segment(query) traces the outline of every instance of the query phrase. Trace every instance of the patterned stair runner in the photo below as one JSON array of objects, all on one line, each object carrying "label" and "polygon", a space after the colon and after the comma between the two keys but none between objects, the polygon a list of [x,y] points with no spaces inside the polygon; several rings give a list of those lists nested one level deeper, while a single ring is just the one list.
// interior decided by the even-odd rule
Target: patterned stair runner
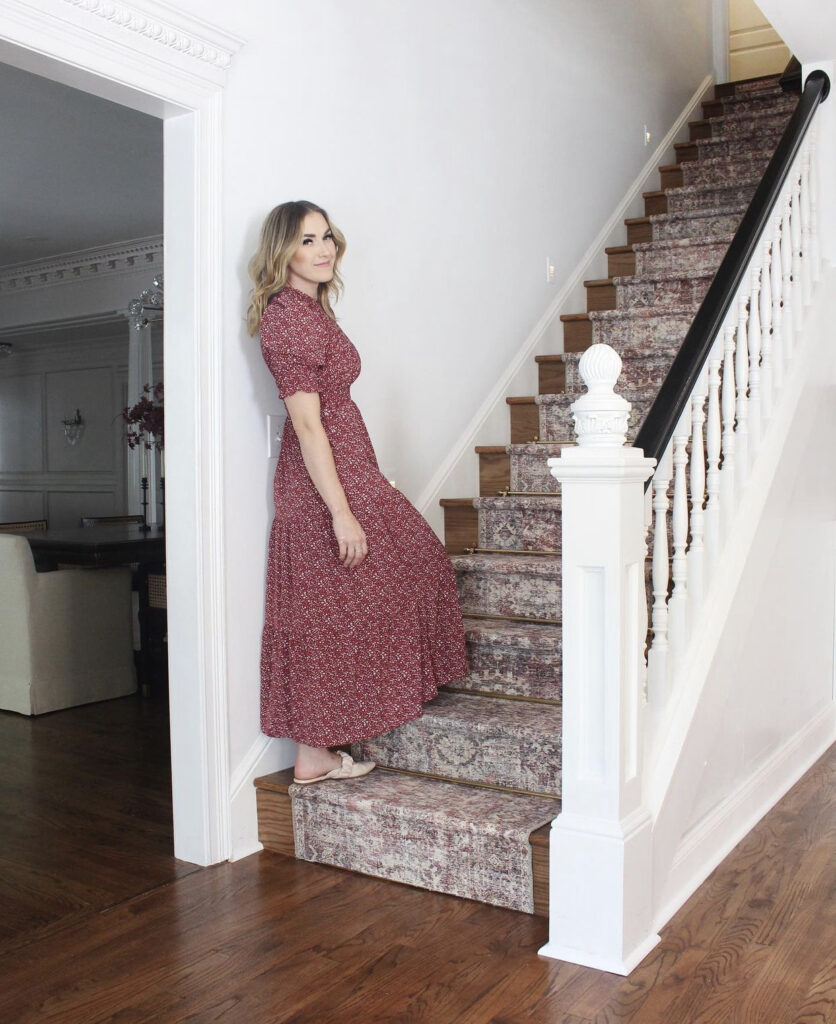
[{"label": "patterned stair runner", "polygon": [[[534,912],[530,834],[553,819],[559,808],[561,769],[561,659],[560,496],[545,461],[574,439],[570,404],[583,389],[578,372],[579,352],[564,355],[565,391],[538,395],[539,441],[506,445],[510,463],[510,491],[473,500],[478,517],[478,549],[453,556],[464,614],[470,673],[426,705],[423,717],[353,747],[354,756],[372,757],[381,766],[364,779],[290,788],[295,856],[528,912]],[[678,147],[681,164],[663,169],[681,183],[665,191],[666,211],[633,222],[648,238],[619,250],[634,261],[634,274],[592,284],[614,286],[615,309],[589,313],[585,345],[604,341],[619,351],[624,364],[618,391],[633,404],[628,436],[634,437],[687,331],[797,100],[782,93],[773,79],[718,88],[719,98],[705,103],[706,121],[695,123],[695,133],[711,135]]]}]

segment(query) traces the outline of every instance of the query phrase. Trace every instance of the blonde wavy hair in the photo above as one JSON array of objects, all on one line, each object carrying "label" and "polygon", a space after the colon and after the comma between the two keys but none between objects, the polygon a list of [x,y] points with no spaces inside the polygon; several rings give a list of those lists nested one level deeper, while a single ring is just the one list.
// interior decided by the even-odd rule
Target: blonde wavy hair
[{"label": "blonde wavy hair", "polygon": [[272,209],[263,223],[259,247],[247,265],[253,284],[250,304],[247,314],[247,329],[252,337],[258,332],[264,311],[271,297],[286,286],[290,261],[302,241],[304,217],[310,213],[319,213],[325,218],[335,242],[336,254],[332,279],[318,285],[318,301],[328,316],[336,321],[331,302],[336,302],[344,286],[338,269],[346,247],[345,238],[332,222],[324,209],[308,201],[301,200],[284,203]]}]

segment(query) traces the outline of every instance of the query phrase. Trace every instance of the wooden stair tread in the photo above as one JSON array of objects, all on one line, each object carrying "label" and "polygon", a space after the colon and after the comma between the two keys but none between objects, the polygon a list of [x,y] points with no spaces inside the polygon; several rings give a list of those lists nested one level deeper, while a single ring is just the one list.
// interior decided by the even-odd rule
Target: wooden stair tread
[{"label": "wooden stair tread", "polygon": [[472,507],[474,498],[441,498],[439,501],[439,505],[443,507]]},{"label": "wooden stair tread", "polygon": [[559,353],[557,354],[548,354],[535,356],[535,362],[539,364],[554,363],[562,363],[564,360],[564,353]]},{"label": "wooden stair tread", "polygon": [[657,189],[659,190],[654,190],[643,192],[642,196],[644,199],[666,197],[666,190],[662,189]]},{"label": "wooden stair tread", "polygon": [[589,321],[589,313],[578,313],[576,314],[562,314],[559,319],[565,323]]},{"label": "wooden stair tread", "polygon": [[474,450],[478,454],[507,454],[505,445],[477,445]]},{"label": "wooden stair tread", "polygon": [[634,250],[634,242],[622,245],[606,247],[604,251],[606,255],[618,255],[632,253]]},{"label": "wooden stair tread", "polygon": [[613,282],[612,276],[607,278],[599,279],[587,280],[583,282],[586,288],[591,288],[611,286]]},{"label": "wooden stair tread", "polygon": [[643,217],[625,218],[624,223],[629,226],[629,225],[650,224],[649,216],[641,216]]},{"label": "wooden stair tread", "polygon": [[535,396],[509,396],[505,398],[507,404],[536,404],[536,400]]}]

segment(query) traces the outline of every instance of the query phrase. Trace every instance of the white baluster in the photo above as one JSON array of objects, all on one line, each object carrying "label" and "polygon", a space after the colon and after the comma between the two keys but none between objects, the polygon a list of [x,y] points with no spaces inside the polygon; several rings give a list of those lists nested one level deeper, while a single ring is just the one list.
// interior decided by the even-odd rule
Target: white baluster
[{"label": "white baluster", "polygon": [[792,247],[790,217],[791,213],[791,191],[785,198],[782,218],[781,235],[782,240],[781,249],[782,279],[782,327],[783,345],[785,361],[788,365],[792,357],[794,340],[794,318],[792,300],[793,287],[792,276]]},{"label": "white baluster", "polygon": [[741,287],[737,301],[736,352],[735,372],[737,387],[736,416],[737,421],[736,438],[736,488],[742,494],[748,475],[749,458],[748,451],[748,420],[749,408],[748,385],[748,341],[747,332],[748,310],[748,298],[745,288]]},{"label": "white baluster", "polygon": [[776,394],[780,391],[783,384],[785,362],[783,341],[782,280],[782,253],[781,216],[780,211],[773,217],[772,232],[771,284],[772,300],[772,346],[773,368],[773,389]]},{"label": "white baluster", "polygon": [[812,246],[812,234],[809,179],[810,163],[809,138],[802,148],[801,169],[801,278],[804,307],[810,304],[812,296],[813,267]]},{"label": "white baluster", "polygon": [[706,475],[704,438],[703,429],[705,421],[705,402],[707,390],[707,368],[703,368],[691,398],[691,415],[690,490],[690,540],[688,555],[689,622],[693,623],[702,605],[704,585],[704,541],[705,519],[704,506]]},{"label": "white baluster", "polygon": [[759,261],[754,261],[752,268],[748,331],[749,353],[749,415],[748,422],[749,444],[749,455],[750,463],[755,457],[759,447],[761,432],[761,350],[762,338],[759,312],[760,292],[760,268]]},{"label": "white baluster", "polygon": [[792,304],[794,316],[794,345],[799,341],[804,317],[804,305],[802,289],[801,230],[801,190],[799,165],[797,160],[793,168],[793,188],[791,204],[792,281]]},{"label": "white baluster", "polygon": [[655,710],[660,711],[666,706],[669,694],[669,678],[667,666],[669,644],[668,631],[668,594],[670,582],[670,569],[668,539],[668,492],[671,480],[672,468],[671,445],[669,444],[657,467],[652,479],[654,524],[652,563],[652,595],[653,601],[651,623],[653,638],[648,657],[648,700]]},{"label": "white baluster", "polygon": [[672,532],[673,550],[672,569],[673,589],[669,603],[669,671],[674,672],[683,655],[687,638],[687,595],[688,573],[686,550],[688,525],[687,464],[687,449],[690,433],[690,405],[686,406],[674,432],[672,444],[672,456],[674,476],[673,489]]},{"label": "white baluster", "polygon": [[771,281],[771,239],[767,233],[761,246],[761,285],[759,307],[759,315],[761,331],[761,430],[770,421],[773,401],[773,363],[771,326],[772,312]]},{"label": "white baluster", "polygon": [[811,225],[811,251],[813,266],[812,278],[814,283],[820,279],[821,271],[821,259],[818,212],[819,178],[819,147],[818,143],[819,135],[819,117],[817,113],[810,130],[810,159],[809,182]]},{"label": "white baluster", "polygon": [[720,472],[721,436],[720,391],[720,370],[723,355],[722,338],[718,335],[714,343],[708,362],[708,408],[706,422],[706,443],[707,463],[706,484],[707,500],[705,518],[705,578],[710,581],[719,556],[720,544]]},{"label": "white baluster", "polygon": [[722,379],[721,410],[722,416],[722,467],[720,475],[721,544],[725,542],[735,507],[736,495],[735,483],[736,457],[735,408],[736,395],[734,366],[735,358],[735,323],[730,314],[725,323],[723,333],[724,357]]}]

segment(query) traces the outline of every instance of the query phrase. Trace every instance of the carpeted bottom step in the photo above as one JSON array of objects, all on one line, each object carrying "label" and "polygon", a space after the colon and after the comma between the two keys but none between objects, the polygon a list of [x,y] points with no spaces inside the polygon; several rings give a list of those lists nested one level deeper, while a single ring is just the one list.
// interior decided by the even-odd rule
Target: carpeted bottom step
[{"label": "carpeted bottom step", "polygon": [[296,857],[529,913],[535,912],[530,834],[556,817],[560,807],[553,799],[515,794],[378,769],[361,779],[318,783],[313,786],[290,785]]},{"label": "carpeted bottom step", "polygon": [[381,735],[352,745],[352,755],[357,759],[370,759],[387,767],[440,776],[448,779],[479,783],[553,796],[560,796],[562,748],[562,710],[560,706],[488,696],[443,692],[425,705],[421,716]]}]

